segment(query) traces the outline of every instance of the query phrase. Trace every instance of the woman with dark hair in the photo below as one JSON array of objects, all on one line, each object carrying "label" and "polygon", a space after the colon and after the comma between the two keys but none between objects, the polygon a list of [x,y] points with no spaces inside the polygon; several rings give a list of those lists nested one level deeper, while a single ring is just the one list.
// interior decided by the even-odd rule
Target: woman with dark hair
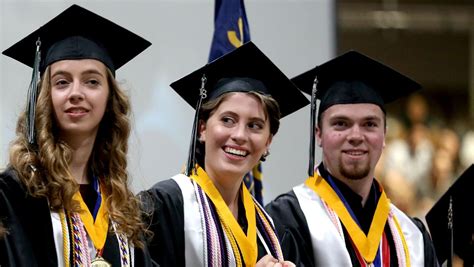
[{"label": "woman with dark hair", "polygon": [[252,43],[248,43],[185,77],[173,83],[171,87],[192,106],[196,107],[196,111],[188,163],[184,174],[179,174],[170,179],[158,183],[141,195],[149,212],[150,230],[154,237],[148,243],[151,256],[162,266],[292,266],[290,262],[284,261],[279,243],[271,219],[260,205],[252,197],[243,183],[243,177],[268,154],[268,150],[273,137],[278,131],[280,117],[291,113],[306,105],[308,101],[280,70]]},{"label": "woman with dark hair", "polygon": [[[144,231],[138,201],[128,186],[127,160],[128,140],[130,133],[129,100],[117,83],[114,72],[149,46],[149,42],[129,31],[77,5],[73,5],[46,24],[2,53],[34,68],[33,77],[28,94],[29,98],[26,110],[20,115],[17,125],[17,136],[11,145],[9,166],[0,176],[0,217],[6,232],[0,240],[0,266],[149,266],[151,262],[142,240]],[[29,51],[36,46],[35,58]]]}]

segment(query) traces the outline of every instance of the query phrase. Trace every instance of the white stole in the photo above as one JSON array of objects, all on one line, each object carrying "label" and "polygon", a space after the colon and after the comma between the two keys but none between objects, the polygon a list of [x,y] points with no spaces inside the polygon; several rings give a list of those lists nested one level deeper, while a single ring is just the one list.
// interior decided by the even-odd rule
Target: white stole
[{"label": "white stole", "polygon": [[204,223],[201,219],[200,208],[194,189],[194,187],[189,177],[183,174],[179,174],[172,177],[173,180],[177,183],[181,190],[183,199],[184,225],[185,249],[185,258],[186,266],[205,266],[205,259],[207,262],[207,257],[205,253],[205,248],[207,245],[205,238],[202,238],[205,236],[203,224]]},{"label": "white stole", "polygon": [[[321,199],[318,194],[304,184],[292,188],[295,194],[306,219],[310,233],[315,265],[320,266],[333,266],[335,267],[352,265],[350,256],[345,245],[344,237],[340,234],[331,220],[327,211]],[[390,204],[390,210],[398,220],[407,244],[410,257],[410,266],[424,266],[424,246],[422,233],[414,223],[404,213],[397,209],[394,205]],[[392,231],[398,231],[396,228]],[[339,224],[341,220],[337,220]]]},{"label": "white stole", "polygon": [[[193,183],[189,177],[183,174],[177,174],[171,178],[177,183],[181,190],[183,199],[184,225],[185,249],[185,265],[190,267],[201,266],[208,266],[207,261],[207,246],[205,228],[203,217],[201,213],[200,200],[198,200]],[[230,266],[236,266],[235,256],[231,252],[229,257]],[[260,233],[257,228],[258,237],[267,250],[267,254],[271,254]],[[230,243],[226,235],[224,234],[226,241],[226,246],[230,248]]]}]

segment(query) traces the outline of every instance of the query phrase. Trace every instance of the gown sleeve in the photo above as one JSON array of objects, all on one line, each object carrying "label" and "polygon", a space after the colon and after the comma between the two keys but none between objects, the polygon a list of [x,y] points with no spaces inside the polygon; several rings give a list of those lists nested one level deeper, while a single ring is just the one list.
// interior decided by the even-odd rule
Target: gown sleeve
[{"label": "gown sleeve", "polygon": [[288,192],[288,193],[281,195],[264,207],[273,220],[278,236],[279,236],[282,249],[285,260],[291,261],[297,266],[314,266],[314,259],[310,233],[307,224],[304,214],[299,206],[296,196],[293,191]]},{"label": "gown sleeve", "polygon": [[49,209],[46,199],[36,198],[29,196],[16,175],[15,171],[10,168],[0,174],[0,219],[7,232],[3,237],[0,237],[0,266],[57,266],[57,259],[54,241],[52,234],[52,227]]},{"label": "gown sleeve", "polygon": [[139,196],[142,201],[144,213],[144,222],[150,232],[147,236],[147,245],[149,253],[154,261],[161,266],[185,266],[184,220],[183,200],[181,191],[177,183],[174,180],[170,179],[158,183],[148,190],[140,193]]}]

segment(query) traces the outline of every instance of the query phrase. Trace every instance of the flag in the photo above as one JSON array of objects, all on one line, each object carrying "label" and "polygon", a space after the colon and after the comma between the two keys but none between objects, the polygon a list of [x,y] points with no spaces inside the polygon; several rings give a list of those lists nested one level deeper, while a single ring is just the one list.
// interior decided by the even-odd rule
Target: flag
[{"label": "flag", "polygon": [[214,33],[209,58],[209,63],[219,57],[224,55],[245,43],[250,41],[250,34],[243,0],[215,0]]},{"label": "flag", "polygon": [[[250,40],[250,35],[248,23],[243,0],[215,0],[214,33],[209,56],[209,62],[210,62],[226,54],[239,47]],[[244,176],[244,182],[250,192],[259,203],[263,206],[262,170],[261,161],[252,170]]]},{"label": "flag", "polygon": [[253,169],[244,176],[244,182],[247,187],[249,191],[260,204],[263,205],[263,194],[262,173],[262,162],[259,162]]}]

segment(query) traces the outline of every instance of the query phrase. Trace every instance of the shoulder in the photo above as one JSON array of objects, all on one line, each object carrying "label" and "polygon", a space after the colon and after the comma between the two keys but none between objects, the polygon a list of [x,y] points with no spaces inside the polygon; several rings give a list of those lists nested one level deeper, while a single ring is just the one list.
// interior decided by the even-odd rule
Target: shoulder
[{"label": "shoulder", "polygon": [[173,179],[168,179],[159,182],[154,185],[149,189],[148,188],[147,192],[152,193],[166,193],[170,192],[172,193],[181,192],[179,186],[175,180]]},{"label": "shoulder", "polygon": [[157,204],[169,203],[182,204],[183,202],[182,193],[180,188],[176,181],[172,179],[161,181],[152,186],[150,189],[140,192],[138,195],[142,202],[142,204],[146,210],[150,209]]},{"label": "shoulder", "polygon": [[268,210],[276,210],[285,209],[289,207],[295,207],[299,206],[297,197],[296,196],[293,190],[289,191],[289,192],[282,194],[278,196],[273,200],[271,202],[267,204],[265,208]]},{"label": "shoulder", "polygon": [[416,242],[423,248],[422,251],[424,251],[424,266],[438,266],[435,249],[429,233],[426,227],[423,222],[419,219],[415,217],[411,217],[407,215],[400,210],[392,204],[391,209],[394,213],[399,222],[406,239],[410,243]]},{"label": "shoulder", "polygon": [[290,191],[279,196],[264,207],[268,213],[273,220],[277,229],[280,231],[290,228],[294,228],[299,229],[303,225],[307,225],[306,219],[304,214],[300,206],[296,195],[293,190]]},{"label": "shoulder", "polygon": [[184,266],[184,218],[183,199],[182,192],[177,182],[173,179],[169,179],[157,183],[148,190],[140,192],[139,195],[145,213],[143,219],[151,235],[147,240],[147,246],[152,259],[161,265],[166,266]]},{"label": "shoulder", "polygon": [[177,182],[171,178],[157,183],[147,190],[139,193],[138,196],[141,202],[146,221],[153,221],[157,220],[161,222],[166,221],[182,221],[183,213],[183,197],[182,192]]},{"label": "shoulder", "polygon": [[26,191],[22,183],[18,177],[17,172],[12,168],[10,167],[0,173],[0,191],[4,197],[9,196],[18,196],[25,197]]},{"label": "shoulder", "polygon": [[312,249],[311,236],[305,214],[302,212],[298,198],[293,190],[290,191],[279,196],[269,203],[265,208],[268,213],[274,222],[275,228],[280,239],[282,249],[285,259],[292,261],[298,266],[314,266]]},{"label": "shoulder", "polygon": [[290,214],[287,213],[291,212],[292,215],[302,215],[303,213],[301,209],[300,204],[298,198],[293,190],[288,192],[280,195],[274,199],[274,200],[267,204],[265,208],[269,214],[273,217],[279,215],[286,217]]}]

